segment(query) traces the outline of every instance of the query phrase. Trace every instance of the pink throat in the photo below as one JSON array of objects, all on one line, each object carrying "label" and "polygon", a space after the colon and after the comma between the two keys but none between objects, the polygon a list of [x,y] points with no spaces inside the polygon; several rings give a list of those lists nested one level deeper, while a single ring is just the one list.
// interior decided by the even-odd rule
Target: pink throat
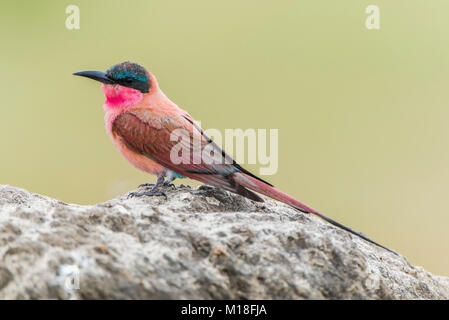
[{"label": "pink throat", "polygon": [[103,84],[102,89],[106,97],[106,100],[104,105],[105,109],[115,109],[119,108],[120,109],[129,107],[134,105],[140,102],[143,98],[143,94],[138,90],[118,85],[111,85]]}]

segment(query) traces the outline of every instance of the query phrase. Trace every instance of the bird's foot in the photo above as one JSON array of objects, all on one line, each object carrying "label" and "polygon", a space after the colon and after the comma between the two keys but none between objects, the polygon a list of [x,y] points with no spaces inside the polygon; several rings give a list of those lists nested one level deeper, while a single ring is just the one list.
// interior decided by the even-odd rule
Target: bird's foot
[{"label": "bird's foot", "polygon": [[155,185],[151,183],[143,183],[145,184],[141,184],[140,183],[139,188],[146,187],[151,187]]},{"label": "bird's foot", "polygon": [[175,187],[175,185],[169,181],[165,181],[162,185],[162,186]]},{"label": "bird's foot", "polygon": [[152,185],[153,184],[143,184],[140,186],[146,186],[151,185],[152,187],[150,190],[142,192],[132,192],[127,196],[130,197],[151,196],[163,196],[166,198],[167,198],[166,194],[162,192],[158,191],[158,189],[164,182],[164,176],[159,174],[156,184]]},{"label": "bird's foot", "polygon": [[133,197],[150,196],[163,196],[166,198],[167,198],[166,194],[164,192],[153,190],[148,190],[150,191],[138,192],[132,192],[128,194],[128,197]]}]

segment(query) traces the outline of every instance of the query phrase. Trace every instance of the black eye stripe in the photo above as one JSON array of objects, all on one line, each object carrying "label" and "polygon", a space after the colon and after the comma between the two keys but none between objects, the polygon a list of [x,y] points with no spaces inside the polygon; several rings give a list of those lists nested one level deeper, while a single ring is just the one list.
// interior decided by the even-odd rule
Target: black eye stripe
[{"label": "black eye stripe", "polygon": [[117,83],[126,85],[130,85],[138,82],[138,81],[132,78],[131,78],[127,77],[129,78],[117,79],[115,80]]},{"label": "black eye stripe", "polygon": [[149,92],[150,84],[149,82],[145,82],[139,81],[135,79],[131,78],[122,78],[124,79],[119,79],[115,80],[116,83],[123,86],[136,89],[144,93],[145,93]]}]

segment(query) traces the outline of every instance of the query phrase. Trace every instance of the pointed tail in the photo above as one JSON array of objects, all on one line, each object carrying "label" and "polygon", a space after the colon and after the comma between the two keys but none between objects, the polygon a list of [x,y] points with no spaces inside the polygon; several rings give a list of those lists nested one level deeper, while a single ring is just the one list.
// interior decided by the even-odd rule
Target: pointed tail
[{"label": "pointed tail", "polygon": [[279,201],[289,205],[296,209],[305,213],[311,213],[316,215],[333,225],[344,230],[388,251],[398,255],[397,253],[392,250],[387,248],[372,240],[360,233],[355,231],[348,227],[343,225],[332,219],[322,214],[310,207],[302,203],[290,196],[265,183],[262,181],[255,178],[244,173],[240,172],[233,175],[235,181],[242,186]]}]

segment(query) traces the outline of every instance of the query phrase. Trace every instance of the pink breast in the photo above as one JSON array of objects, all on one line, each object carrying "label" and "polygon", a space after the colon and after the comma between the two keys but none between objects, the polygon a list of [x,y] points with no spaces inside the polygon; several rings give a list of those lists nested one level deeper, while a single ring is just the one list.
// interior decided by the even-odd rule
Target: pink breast
[{"label": "pink breast", "polygon": [[111,85],[103,84],[102,89],[106,97],[105,106],[110,108],[119,109],[125,108],[136,104],[140,102],[143,98],[143,94],[138,90],[118,85]]}]

